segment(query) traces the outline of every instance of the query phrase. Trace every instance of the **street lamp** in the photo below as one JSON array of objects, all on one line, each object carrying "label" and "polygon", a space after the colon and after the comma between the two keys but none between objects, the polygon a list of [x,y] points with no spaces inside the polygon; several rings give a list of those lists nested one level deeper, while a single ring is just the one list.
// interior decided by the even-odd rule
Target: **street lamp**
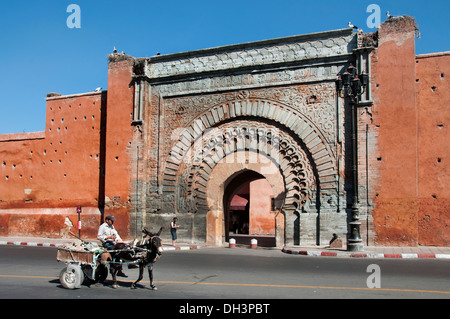
[{"label": "street lamp", "polygon": [[351,221],[349,222],[350,234],[348,238],[347,249],[349,251],[361,251],[365,249],[360,234],[360,228],[358,198],[358,175],[357,166],[358,162],[357,135],[357,109],[360,97],[365,91],[367,87],[369,79],[368,74],[365,73],[357,74],[357,68],[350,64],[346,71],[340,75],[336,81],[336,86],[338,94],[340,97],[349,99],[352,109],[352,161],[353,183],[353,200],[351,212]]}]

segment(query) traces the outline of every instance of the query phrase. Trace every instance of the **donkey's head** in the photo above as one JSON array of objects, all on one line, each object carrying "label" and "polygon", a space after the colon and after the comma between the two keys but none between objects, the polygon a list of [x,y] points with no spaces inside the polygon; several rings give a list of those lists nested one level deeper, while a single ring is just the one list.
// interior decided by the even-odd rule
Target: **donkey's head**
[{"label": "donkey's head", "polygon": [[154,252],[158,255],[161,255],[162,251],[162,241],[160,237],[159,237],[163,229],[163,227],[161,227],[157,233],[153,233],[151,232],[146,228],[144,228],[142,232],[147,236],[149,237],[148,248],[146,248],[153,252]]}]

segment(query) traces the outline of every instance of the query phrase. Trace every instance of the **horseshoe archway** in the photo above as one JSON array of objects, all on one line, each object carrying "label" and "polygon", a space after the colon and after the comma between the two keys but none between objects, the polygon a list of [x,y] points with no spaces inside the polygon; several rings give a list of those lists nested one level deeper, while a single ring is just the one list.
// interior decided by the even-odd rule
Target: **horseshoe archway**
[{"label": "horseshoe archway", "polygon": [[[265,177],[276,191],[276,207],[284,216],[284,243],[295,242],[300,235],[296,222],[300,213],[316,211],[323,201],[332,196],[336,186],[334,157],[323,134],[308,118],[286,106],[267,101],[254,100],[231,102],[212,108],[192,122],[182,133],[169,155],[163,180],[163,198],[173,198],[173,210],[178,213],[204,214],[207,218],[206,240],[218,244],[224,239],[223,196],[215,197],[226,185],[228,178],[253,165],[252,169]],[[224,176],[217,177],[216,170]],[[270,183],[275,179],[279,181]]]}]

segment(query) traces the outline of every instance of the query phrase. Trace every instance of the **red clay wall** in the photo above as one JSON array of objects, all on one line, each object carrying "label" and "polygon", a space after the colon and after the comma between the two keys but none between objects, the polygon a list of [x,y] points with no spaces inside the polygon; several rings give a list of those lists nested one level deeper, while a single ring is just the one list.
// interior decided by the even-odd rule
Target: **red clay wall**
[{"label": "red clay wall", "polygon": [[449,226],[450,222],[450,191],[448,187],[450,183],[450,151],[448,144],[450,133],[449,85],[446,76],[450,74],[450,53],[444,53],[416,57],[414,49],[415,33],[414,19],[401,17],[382,25],[379,31],[379,46],[372,56],[372,65],[374,105],[373,124],[378,133],[378,154],[372,158],[372,165],[377,167],[378,175],[371,182],[376,188],[375,208],[372,212],[377,244],[400,246],[433,245],[443,246],[450,244]]},{"label": "red clay wall", "polygon": [[[103,217],[109,214],[115,215],[117,221],[115,225],[122,238],[129,238],[130,185],[131,175],[129,151],[133,135],[132,119],[134,86],[130,86],[133,64],[133,60],[126,58],[110,62],[108,76],[108,109],[106,109],[106,92],[53,97],[47,98],[46,132],[0,135],[0,236],[31,236],[60,237],[68,236],[68,230],[78,235],[76,206],[81,205],[82,238],[94,240]],[[67,216],[70,220],[73,226],[65,225]]]},{"label": "red clay wall", "polygon": [[449,146],[450,136],[450,87],[448,79],[450,75],[450,52],[445,53],[418,56],[416,60],[416,83],[418,95],[418,110],[420,119],[419,126],[420,133],[418,143],[419,167],[419,199],[418,220],[419,244],[428,245],[450,245],[450,150]]},{"label": "red clay wall", "polygon": [[372,72],[374,104],[373,109],[373,124],[378,131],[378,153],[376,161],[373,165],[377,166],[379,175],[370,183],[376,187],[377,195],[373,212],[373,219],[377,244],[388,245],[413,246],[418,245],[418,203],[417,199],[418,191],[417,155],[418,117],[418,111],[416,102],[415,69],[415,23],[413,19],[403,18],[382,24],[379,30],[379,45],[372,57]]},{"label": "red clay wall", "polygon": [[36,236],[61,237],[63,233],[67,236],[67,227],[64,223],[67,215],[75,226],[69,229],[78,234],[76,227],[77,222],[76,205],[83,206],[82,220],[83,234],[95,238],[100,219],[99,200],[102,196],[99,186],[99,167],[101,163],[100,142],[101,110],[106,104],[106,93],[92,93],[80,95],[51,97],[47,99],[46,127],[45,132],[0,135],[0,163],[1,167],[0,186],[0,236]]},{"label": "red clay wall", "polygon": [[134,86],[130,86],[132,78],[133,58],[119,55],[109,63],[108,76],[108,97],[106,135],[106,157],[105,194],[106,198],[105,207],[105,215],[111,214],[115,216],[117,220],[115,226],[122,238],[129,238],[130,234],[130,218],[129,213],[132,207],[130,194],[132,190],[131,179],[133,174],[131,169],[130,150],[133,139],[133,131],[134,127],[131,125],[133,117]]}]

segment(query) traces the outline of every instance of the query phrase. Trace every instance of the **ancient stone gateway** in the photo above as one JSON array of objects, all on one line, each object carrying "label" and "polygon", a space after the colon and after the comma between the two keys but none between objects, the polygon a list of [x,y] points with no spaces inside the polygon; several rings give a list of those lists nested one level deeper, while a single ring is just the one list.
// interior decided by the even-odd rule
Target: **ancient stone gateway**
[{"label": "ancient stone gateway", "polygon": [[[70,237],[69,231],[76,232],[77,206],[82,207],[82,238],[95,240],[99,225],[107,215],[114,215],[118,221],[115,225],[123,238],[129,240],[141,236],[142,226],[157,230],[164,225],[163,239],[170,242],[169,223],[176,215],[180,221],[179,238],[181,242],[221,245],[233,237],[267,239],[275,246],[327,245],[335,233],[341,237],[350,251],[359,251],[366,245],[422,246],[450,244],[448,208],[450,204],[448,150],[445,146],[448,139],[448,81],[450,54],[446,52],[415,56],[415,40],[418,30],[414,18],[402,16],[387,19],[376,32],[365,34],[360,30],[346,29],[142,58],[115,52],[109,55],[107,91],[65,95],[50,92],[47,97],[45,130],[41,132],[2,134],[0,140],[0,236],[42,236],[50,238]],[[363,94],[357,100],[354,93]]]},{"label": "ancient stone gateway", "polygon": [[180,227],[179,234],[184,240],[219,245],[228,240],[231,220],[228,211],[231,199],[242,185],[257,180],[267,180],[272,195],[270,213],[273,219],[274,234],[277,246],[327,243],[334,232],[344,237],[347,232],[347,202],[345,174],[345,156],[347,133],[345,121],[346,107],[344,100],[336,95],[335,76],[351,63],[356,64],[357,35],[350,29],[305,35],[139,59],[134,60],[133,82],[135,90],[134,118],[137,132],[130,146],[130,154],[136,146],[136,182],[131,192],[137,198],[135,213],[130,219],[133,225],[167,225],[174,216],[178,216]]}]

